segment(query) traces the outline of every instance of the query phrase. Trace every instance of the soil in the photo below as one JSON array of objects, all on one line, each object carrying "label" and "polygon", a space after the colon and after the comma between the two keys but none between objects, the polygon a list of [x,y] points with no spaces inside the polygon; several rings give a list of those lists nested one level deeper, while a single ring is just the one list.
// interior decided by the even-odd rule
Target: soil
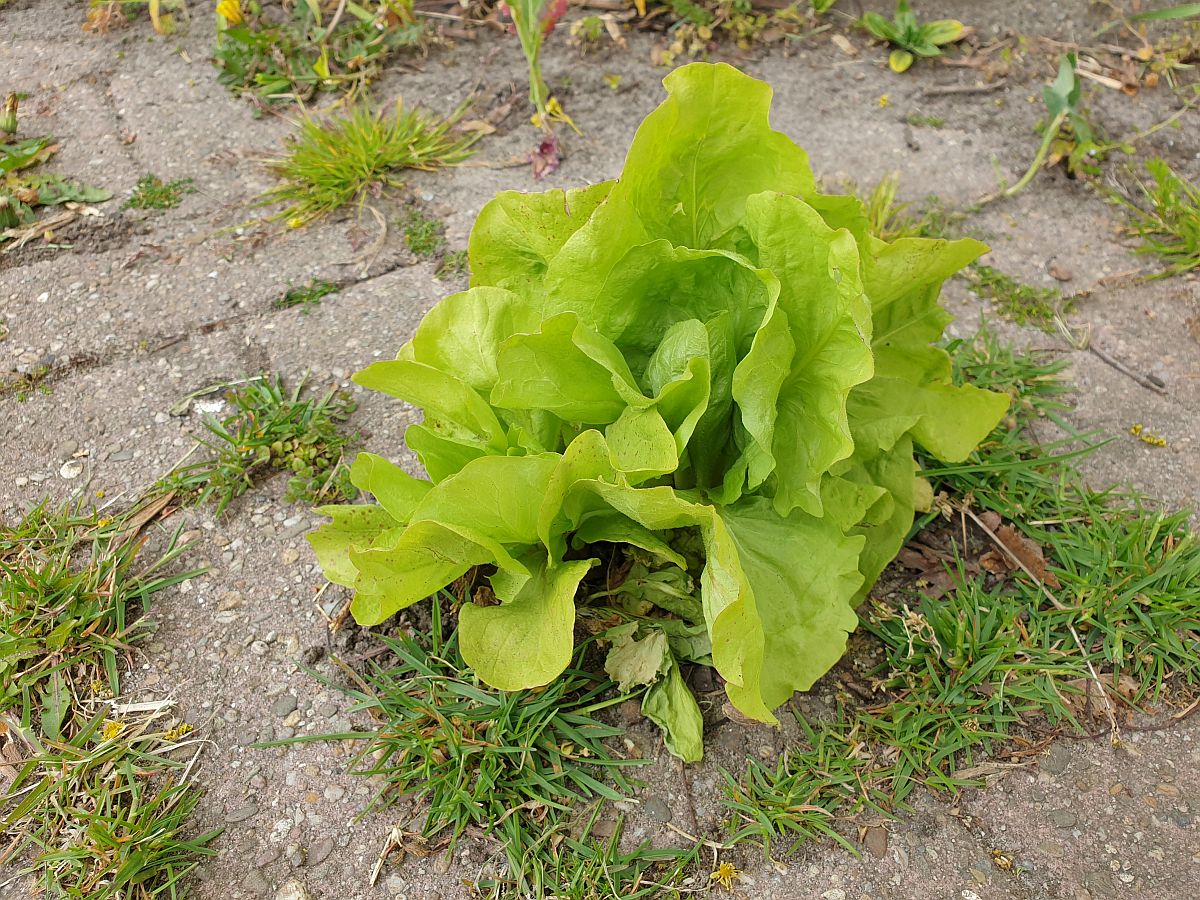
[{"label": "soil", "polygon": [[[465,287],[465,279],[437,280],[432,264],[412,259],[395,224],[403,196],[376,202],[390,226],[380,246],[374,217],[345,217],[303,230],[269,233],[252,226],[254,198],[272,182],[258,160],[277,152],[292,127],[286,116],[262,115],[218,85],[211,63],[210,8],[196,5],[185,33],[158,39],[143,19],[103,37],[80,32],[81,7],[67,0],[32,0],[0,7],[0,66],[6,90],[25,91],[23,129],[62,141],[52,170],[112,190],[116,198],[54,239],[57,251],[34,245],[0,258],[0,373],[54,364],[48,393],[0,396],[0,515],[11,520],[44,496],[124,496],[149,483],[188,450],[201,421],[167,414],[178,399],[202,387],[264,370],[353,390],[360,406],[353,420],[364,448],[413,464],[401,447],[413,409],[350,385],[349,374],[395,351],[438,298]],[[137,699],[172,697],[213,744],[204,758],[197,830],[224,825],[217,856],[197,870],[191,896],[208,900],[271,897],[296,878],[317,898],[455,898],[498,848],[485,842],[464,841],[448,866],[429,859],[388,866],[375,886],[368,879],[387,831],[409,821],[394,811],[358,817],[371,789],[345,772],[345,748],[321,742],[260,751],[257,740],[343,729],[351,724],[347,699],[305,674],[300,660],[336,679],[329,652],[351,652],[345,634],[331,637],[320,606],[333,600],[302,536],[320,517],[286,501],[278,478],[239,500],[219,519],[206,508],[179,514],[197,543],[191,559],[209,572],[156,601],[157,635],[140,649],[128,688]],[[749,898],[1180,898],[1200,896],[1200,727],[1192,719],[1164,732],[1132,735],[1122,751],[1087,741],[1059,741],[1035,761],[997,774],[989,790],[949,798],[920,793],[875,855],[815,844],[776,867],[747,852],[734,894]],[[1009,202],[991,205],[964,226],[990,237],[989,264],[1034,285],[1052,285],[1051,267],[1072,272],[1067,288],[1081,295],[1067,323],[1113,357],[1167,385],[1156,393],[1061,338],[1008,325],[958,281],[945,291],[958,334],[970,334],[985,316],[1007,339],[1069,358],[1073,425],[1113,439],[1084,464],[1093,485],[1130,484],[1168,507],[1194,506],[1200,494],[1200,286],[1195,277],[1142,282],[1124,276],[1147,265],[1120,233],[1121,213],[1055,170]],[[1029,37],[1028,52],[997,91],[927,96],[934,87],[974,84],[977,72],[926,61],[896,77],[858,31],[845,32],[857,52],[849,56],[823,36],[726,58],[775,86],[774,125],[800,142],[828,184],[849,178],[865,185],[896,169],[906,200],[934,195],[959,208],[1022,174],[1036,148],[1041,86],[1052,77],[1060,41],[1089,41],[1106,20],[1104,7],[1084,1],[981,3],[921,2],[920,15],[965,18],[985,40],[1012,31]],[[628,49],[603,48],[583,56],[555,34],[546,47],[546,75],[584,135],[564,134],[564,164],[541,184],[513,160],[534,143],[523,104],[524,68],[515,40],[484,30],[476,40],[437,49],[384,77],[374,95],[447,112],[475,91],[482,105],[516,90],[515,109],[482,144],[475,165],[411,177],[409,195],[444,220],[451,248],[462,248],[478,208],[498,190],[573,186],[615,176],[638,121],[660,101],[663,70],[649,63],[654,35],[631,34]],[[740,771],[748,754],[773,760],[793,734],[726,723],[711,731],[707,761],[684,774],[645,723],[630,725],[631,740],[656,762],[629,808],[631,839],[679,840],[665,825],[717,827],[723,767]],[[1163,88],[1129,96],[1089,83],[1088,103],[1108,135],[1126,136],[1171,116],[1179,102]],[[1159,154],[1192,180],[1200,176],[1200,119],[1195,111],[1138,143],[1139,158]],[[135,213],[117,209],[145,173],[194,180],[196,188],[176,209]],[[344,286],[310,312],[272,307],[284,290],[316,277]],[[59,473],[63,460],[85,453],[85,474],[68,481]],[[1127,433],[1136,421],[1168,441],[1151,447]],[[832,704],[833,686],[822,683],[802,704]],[[909,114],[944,117],[943,128],[913,128]],[[3,899],[29,897],[30,886],[14,884]]]}]

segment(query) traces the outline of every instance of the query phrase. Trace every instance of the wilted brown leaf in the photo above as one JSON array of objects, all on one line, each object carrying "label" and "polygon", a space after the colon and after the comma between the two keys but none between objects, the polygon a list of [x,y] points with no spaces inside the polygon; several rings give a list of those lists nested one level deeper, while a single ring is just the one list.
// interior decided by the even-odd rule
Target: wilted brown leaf
[{"label": "wilted brown leaf", "polygon": [[1027,538],[1010,525],[1006,525],[994,530],[995,537],[1009,553],[1005,554],[1000,548],[992,550],[980,557],[979,563],[982,568],[996,575],[1003,575],[1019,567],[1013,560],[1014,556],[1036,578],[1052,589],[1061,586],[1053,572],[1049,571],[1042,547]]}]

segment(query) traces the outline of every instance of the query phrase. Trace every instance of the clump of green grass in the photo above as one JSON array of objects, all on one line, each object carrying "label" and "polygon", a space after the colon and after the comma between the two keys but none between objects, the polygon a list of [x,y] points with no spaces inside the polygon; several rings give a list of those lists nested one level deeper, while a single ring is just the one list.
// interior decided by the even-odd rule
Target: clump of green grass
[{"label": "clump of green grass", "polygon": [[872,233],[887,241],[917,234],[919,224],[906,213],[911,206],[911,202],[897,203],[896,199],[900,177],[898,172],[892,172],[881,178],[862,199],[866,216]]},{"label": "clump of green grass", "polygon": [[210,850],[207,846],[220,831],[188,838],[186,821],[199,799],[190,764],[176,752],[195,744],[187,756],[193,759],[200,743],[182,738],[192,729],[184,723],[156,727],[170,703],[146,711],[142,705],[121,706],[110,699],[121,693],[120,672],[128,666],[132,644],[153,630],[144,616],[153,595],[200,573],[170,571],[187,547],[179,543],[181,528],[166,536],[165,547],[147,559],[145,530],[158,516],[153,507],[139,507],[109,518],[73,505],[54,507],[44,501],[11,527],[0,528],[0,739],[17,749],[19,762],[0,790],[0,863],[16,880],[30,875],[48,896],[132,900],[181,896],[180,882]]},{"label": "clump of green grass", "polygon": [[282,472],[289,473],[287,500],[311,503],[327,498],[353,499],[357,492],[349,480],[342,453],[350,439],[339,428],[357,406],[346,394],[331,390],[319,399],[302,399],[303,381],[288,393],[280,376],[260,378],[224,393],[234,412],[220,419],[210,418],[205,421],[208,436],[197,443],[210,451],[210,458],[175,470],[156,486],[161,492],[174,491],[198,504],[215,499],[219,516],[231,501],[245,493],[261,479]]},{"label": "clump of green grass", "polygon": [[170,209],[179,206],[184,196],[196,192],[193,178],[187,177],[165,182],[157,175],[148,174],[141,177],[137,183],[133,192],[123,205],[124,208],[143,209]]},{"label": "clump of green grass", "polygon": [[1023,283],[1009,275],[990,266],[974,263],[965,270],[963,275],[978,296],[991,302],[995,309],[1007,318],[1021,325],[1031,325],[1049,333],[1055,332],[1056,317],[1073,309],[1073,299],[1063,296],[1061,290],[1055,287],[1037,287]]},{"label": "clump of green grass", "polygon": [[468,251],[464,249],[445,252],[435,274],[439,279],[454,278],[459,278],[469,273],[469,266]]},{"label": "clump of green grass", "polygon": [[426,803],[425,837],[448,833],[451,844],[471,825],[497,835],[505,848],[508,870],[503,882],[520,896],[545,896],[555,864],[545,839],[564,828],[576,804],[598,799],[617,800],[632,787],[622,771],[645,761],[616,757],[603,741],[621,735],[621,729],[602,723],[595,714],[626,699],[611,695],[612,685],[573,666],[544,689],[503,692],[482,685],[460,656],[456,634],[444,631],[440,603],[434,602],[428,636],[406,635],[380,638],[396,660],[389,666],[373,663],[366,675],[353,677],[358,688],[341,688],[356,701],[352,711],[367,712],[380,722],[379,730],[306,737],[292,740],[350,740],[363,742],[351,764],[350,772],[374,780],[380,787],[370,803],[373,808],[407,796]]},{"label": "clump of green grass", "polygon": [[882,642],[885,657],[873,675],[886,692],[886,701],[856,714],[865,738],[895,754],[891,770],[882,774],[893,803],[902,803],[919,784],[953,793],[975,783],[958,775],[958,769],[975,764],[1005,743],[1015,725],[1032,717],[1078,729],[1079,724],[1064,696],[1081,692],[1075,683],[1087,679],[1087,669],[1080,655],[1062,642],[1070,636],[1052,617],[1033,615],[1022,593],[984,587],[982,579],[960,577],[956,589],[936,601],[923,596],[898,608],[876,602],[864,618],[863,628]]},{"label": "clump of green grass", "polygon": [[1146,166],[1151,182],[1137,181],[1142,195],[1136,203],[1117,196],[1128,213],[1127,233],[1141,240],[1138,252],[1160,257],[1168,267],[1156,277],[1164,277],[1194,270],[1200,267],[1200,187],[1175,172],[1164,160],[1156,158],[1147,161]]},{"label": "clump of green grass", "polygon": [[0,847],[0,866],[14,861],[17,879],[31,874],[41,890],[54,897],[86,897],[98,900],[150,900],[183,896],[182,881],[204,857],[216,855],[209,845],[223,829],[189,837],[187,822],[202,793],[193,781],[193,765],[201,742],[185,738],[191,728],[182,722],[167,728],[159,724],[165,711],[162,706],[147,713],[131,713],[118,707],[94,713],[70,738],[43,741],[27,730],[14,736],[27,751],[14,782],[0,797],[0,830],[7,840]]},{"label": "clump of green grass", "polygon": [[888,242],[902,238],[915,236],[947,239],[963,236],[962,224],[966,217],[965,213],[947,208],[938,197],[931,195],[918,206],[911,202],[898,203],[896,199],[899,186],[899,172],[893,172],[883,177],[864,194],[852,183],[846,187],[862,201],[871,233]]},{"label": "clump of green grass", "polygon": [[405,244],[414,255],[420,258],[429,258],[436,255],[446,247],[446,241],[443,233],[444,227],[437,218],[424,214],[420,209],[410,207],[401,223],[404,233]]},{"label": "clump of green grass", "polygon": [[461,106],[443,120],[417,109],[405,109],[399,101],[392,110],[373,111],[368,103],[360,100],[342,118],[324,119],[308,114],[301,120],[299,133],[282,157],[268,162],[281,183],[261,196],[260,205],[282,203],[284,208],[269,217],[270,221],[286,221],[288,227],[301,227],[352,202],[363,203],[369,190],[403,186],[400,174],[405,169],[431,170],[460,163],[471,156],[478,134],[459,134],[453,130],[466,108]]},{"label": "clump of green grass", "polygon": [[910,113],[905,120],[911,127],[927,127],[937,129],[944,127],[945,123],[944,117],[933,115],[927,115],[915,113]]},{"label": "clump of green grass", "polygon": [[46,365],[39,365],[34,367],[27,372],[18,374],[7,380],[0,381],[0,396],[11,394],[18,402],[23,403],[27,401],[34,391],[47,395],[52,394],[52,387],[47,383],[52,369]]},{"label": "clump of green grass", "polygon": [[273,303],[274,308],[281,309],[300,307],[302,315],[307,315],[314,308],[320,304],[324,297],[336,293],[340,289],[334,283],[323,279],[312,279],[305,285],[301,286],[289,287],[285,293]]},{"label": "clump of green grass", "polygon": [[150,628],[143,616],[153,595],[200,573],[193,571],[172,574],[168,568],[187,547],[179,543],[179,529],[168,538],[165,549],[148,561],[141,557],[145,544],[131,529],[129,515],[107,518],[74,506],[55,508],[44,501],[13,526],[0,529],[0,711],[15,710],[24,728],[36,727],[52,742],[73,731],[73,719],[95,698],[120,694],[119,672],[133,642]]},{"label": "clump of green grass", "polygon": [[519,894],[510,880],[485,876],[473,886],[483,896],[495,899],[522,896],[554,897],[563,900],[601,900],[605,898],[627,898],[634,900],[653,898],[681,898],[689,892],[681,889],[684,879],[698,866],[701,846],[697,843],[690,848],[653,848],[648,841],[628,850],[622,850],[623,820],[618,818],[609,837],[604,838],[594,834],[601,810],[601,804],[595,804],[578,837],[561,823],[540,835],[530,849],[532,866],[539,874],[531,882],[538,892]]},{"label": "clump of green grass", "polygon": [[730,843],[751,842],[761,847],[766,855],[772,855],[778,843],[787,841],[787,854],[810,841],[828,838],[851,850],[852,846],[835,827],[836,817],[868,807],[883,814],[890,799],[876,786],[878,765],[852,731],[852,724],[840,716],[836,722],[811,724],[799,713],[796,717],[805,734],[803,744],[786,752],[772,768],[750,757],[745,773],[739,779],[724,771],[726,781],[722,802],[730,815],[727,825]]},{"label": "clump of green grass", "polygon": [[315,3],[295,3],[281,21],[273,9],[266,16],[256,3],[247,11],[237,2],[218,3],[218,37],[212,60],[219,69],[218,80],[236,93],[252,92],[265,104],[309,100],[319,91],[358,92],[381,72],[386,61],[399,49],[419,47],[426,34],[425,26],[414,14],[411,0],[366,0],[347,8],[347,14],[336,17],[336,23]]},{"label": "clump of green grass", "polygon": [[447,241],[444,235],[444,224],[435,218],[427,215],[415,207],[409,209],[401,222],[406,246],[419,259],[435,260],[435,277],[441,279],[462,277],[468,273],[468,251],[464,249],[456,250],[447,250]]}]

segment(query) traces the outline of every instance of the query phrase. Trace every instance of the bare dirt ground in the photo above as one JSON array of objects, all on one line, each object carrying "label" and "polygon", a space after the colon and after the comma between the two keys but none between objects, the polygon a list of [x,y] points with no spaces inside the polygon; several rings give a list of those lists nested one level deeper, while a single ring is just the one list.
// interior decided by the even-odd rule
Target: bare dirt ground
[{"label": "bare dirt ground", "polygon": [[[190,447],[200,419],[167,412],[181,397],[206,385],[269,369],[331,387],[376,358],[391,356],[436,299],[466,284],[436,280],[431,265],[413,262],[395,225],[396,200],[379,204],[393,226],[364,273],[360,250],[377,235],[374,220],[348,218],[285,234],[229,230],[257,215],[250,203],[271,181],[256,160],[278,150],[290,123],[252,109],[218,85],[211,63],[210,6],[197,3],[185,34],[157,39],[144,21],[102,37],[80,33],[81,5],[63,0],[17,0],[0,9],[0,88],[26,91],[24,132],[53,134],[64,143],[52,169],[115,191],[99,216],[62,233],[53,249],[35,243],[0,258],[0,315],[9,331],[0,348],[0,373],[50,365],[49,394],[0,397],[0,514],[11,519],[40,498],[135,491],[166,470]],[[302,672],[301,660],[333,678],[329,653],[352,654],[355,635],[331,637],[313,596],[324,582],[302,537],[317,517],[285,499],[279,479],[239,500],[218,520],[206,508],[184,514],[208,573],[156,603],[157,635],[141,649],[131,691],[139,700],[170,696],[213,743],[204,759],[198,829],[225,825],[218,856],[200,868],[192,895],[207,900],[270,897],[290,878],[300,879],[316,898],[457,898],[496,847],[465,841],[451,862],[411,859],[367,884],[382,838],[403,817],[393,811],[355,820],[370,790],[342,772],[347,759],[336,746],[320,743],[259,751],[253,741],[346,728],[346,700]],[[1192,898],[1200,895],[1200,726],[1187,722],[1164,732],[1131,736],[1124,751],[1091,742],[1061,741],[1033,764],[997,777],[989,790],[951,799],[926,794],[895,824],[882,856],[813,845],[778,869],[747,853],[737,896],[760,898]],[[1011,340],[1069,356],[1074,424],[1115,438],[1085,464],[1094,484],[1130,483],[1170,507],[1191,506],[1200,498],[1200,281],[1177,278],[1147,284],[1112,278],[1144,265],[1118,233],[1119,213],[1059,173],[1040,173],[1032,188],[966,223],[992,237],[991,265],[1033,284],[1051,284],[1050,265],[1070,270],[1081,298],[1068,321],[1130,367],[1162,378],[1167,393],[1154,393],[1060,338],[1003,325]],[[934,195],[959,207],[1022,173],[1035,148],[1041,85],[1053,75],[1054,45],[1030,54],[997,92],[927,96],[933,86],[972,83],[976,73],[929,62],[899,78],[882,66],[883,52],[851,33],[861,53],[849,57],[824,38],[731,60],[775,86],[774,124],[808,149],[818,174],[866,183],[899,169],[906,198]],[[412,178],[411,192],[446,223],[452,247],[463,247],[475,213],[496,190],[576,185],[614,176],[638,121],[661,100],[661,70],[649,65],[650,38],[634,37],[627,52],[609,48],[584,57],[552,38],[546,72],[585,136],[565,136],[567,156],[559,171],[538,185],[526,166],[475,166]],[[631,838],[672,839],[665,823],[718,825],[721,765],[740,771],[747,753],[773,759],[790,734],[727,724],[712,731],[708,759],[685,777],[650,728],[634,723],[631,738],[657,762],[630,813]],[[482,104],[524,84],[516,41],[481,31],[479,40],[438,50],[387,75],[374,93],[447,112],[476,89]],[[921,3],[922,16],[955,15],[990,37],[1010,29],[1037,39],[1086,40],[1105,19],[1085,0],[1049,3]],[[1089,104],[1109,135],[1125,135],[1165,118],[1177,107],[1165,90],[1130,97],[1094,87]],[[414,411],[376,394],[357,393],[361,447],[403,460],[401,436]],[[1193,113],[1141,143],[1141,155],[1162,155],[1193,180],[1200,174],[1200,117]],[[141,174],[192,178],[198,190],[173,211],[120,211]],[[476,158],[500,163],[528,149],[533,139],[521,101]],[[344,286],[309,314],[271,308],[283,291],[316,276]],[[953,283],[945,299],[967,335],[988,310],[963,284]],[[1167,447],[1153,448],[1127,435],[1135,421],[1166,437]],[[944,116],[943,128],[911,128],[909,113]],[[85,461],[84,474],[68,480],[59,472],[71,457]],[[3,900],[23,900],[30,888],[14,884]],[[993,851],[1012,857],[1015,870],[999,867]],[[616,92],[603,81],[610,72],[623,76]]]}]

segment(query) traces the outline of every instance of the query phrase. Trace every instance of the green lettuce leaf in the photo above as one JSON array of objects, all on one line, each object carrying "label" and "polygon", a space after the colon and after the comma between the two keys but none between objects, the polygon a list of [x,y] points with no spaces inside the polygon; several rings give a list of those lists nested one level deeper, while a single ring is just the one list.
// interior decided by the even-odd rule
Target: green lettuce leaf
[{"label": "green lettuce leaf", "polygon": [[831,518],[817,518],[798,510],[785,517],[779,516],[768,499],[754,496],[718,512],[733,542],[743,576],[753,598],[765,638],[760,692],[766,708],[774,708],[789,699],[795,690],[805,691],[843,655],[847,636],[858,624],[852,601],[863,580],[857,565],[865,539],[860,536],[846,536]]},{"label": "green lettuce leaf", "polygon": [[515,690],[546,685],[561,673],[569,663],[574,650],[575,594],[581,580],[596,560],[578,560],[555,565],[543,562],[532,567],[531,576],[511,600],[492,606],[465,605],[460,611],[459,644],[463,658],[485,682],[503,690]]},{"label": "green lettuce leaf", "polygon": [[669,649],[666,654],[667,668],[665,674],[648,689],[642,701],[642,712],[664,731],[665,744],[670,752],[685,762],[699,762],[703,756],[703,717],[695,697],[687,686]]}]

